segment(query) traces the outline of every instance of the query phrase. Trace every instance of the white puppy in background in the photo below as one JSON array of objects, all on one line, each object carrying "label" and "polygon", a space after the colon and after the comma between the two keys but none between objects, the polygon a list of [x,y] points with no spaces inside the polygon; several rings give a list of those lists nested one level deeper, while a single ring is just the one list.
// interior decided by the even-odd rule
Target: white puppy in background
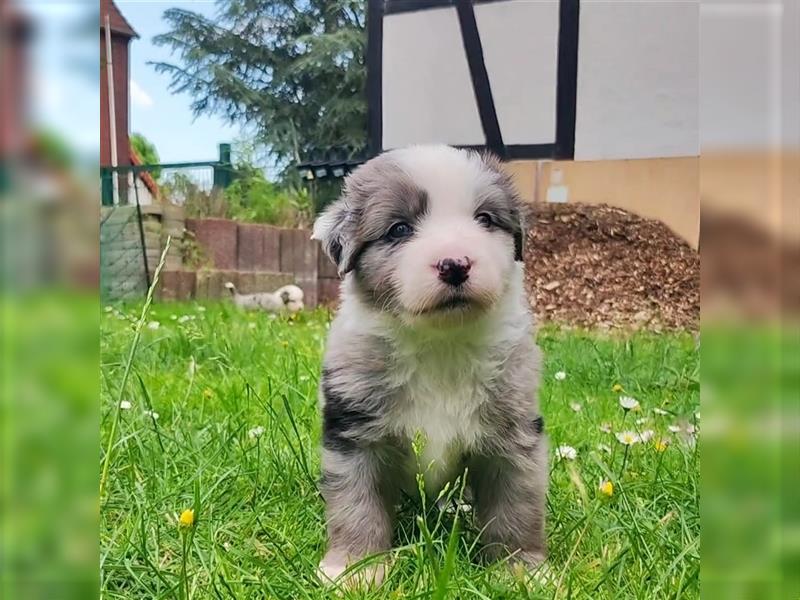
[{"label": "white puppy in background", "polygon": [[295,285],[286,285],[271,293],[267,292],[248,294],[239,294],[233,282],[226,282],[225,287],[230,291],[234,304],[241,308],[249,310],[262,310],[273,313],[286,312],[293,314],[298,312],[304,308],[304,294],[301,288]]}]

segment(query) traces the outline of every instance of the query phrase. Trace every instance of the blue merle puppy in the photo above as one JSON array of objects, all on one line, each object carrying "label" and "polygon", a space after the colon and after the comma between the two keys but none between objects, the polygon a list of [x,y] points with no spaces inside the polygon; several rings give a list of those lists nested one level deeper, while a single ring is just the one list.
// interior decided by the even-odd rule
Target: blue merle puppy
[{"label": "blue merle puppy", "polygon": [[[335,580],[353,561],[391,549],[394,509],[403,491],[415,493],[418,465],[423,465],[426,490],[432,496],[466,469],[485,552],[491,558],[509,557],[533,567],[545,559],[544,519],[547,478],[547,446],[537,400],[541,356],[534,341],[533,321],[523,287],[522,230],[519,197],[495,158],[445,146],[419,146],[384,153],[361,166],[346,181],[342,197],[320,216],[313,231],[343,276],[341,307],[330,329],[320,388],[323,418],[322,491],[326,503],[328,547],[319,569],[324,580]],[[371,567],[365,577],[374,584],[383,580],[384,566]],[[417,435],[425,441],[421,457],[415,456],[411,444]]]}]

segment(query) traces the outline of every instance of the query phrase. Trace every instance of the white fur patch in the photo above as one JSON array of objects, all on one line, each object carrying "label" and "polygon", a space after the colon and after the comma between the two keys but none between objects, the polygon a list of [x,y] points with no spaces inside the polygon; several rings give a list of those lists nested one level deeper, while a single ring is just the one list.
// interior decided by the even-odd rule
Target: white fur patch
[{"label": "white fur patch", "polygon": [[[484,385],[500,367],[488,359],[487,350],[492,345],[519,338],[518,320],[512,317],[521,310],[517,295],[511,292],[491,313],[471,324],[449,331],[403,328],[393,337],[397,345],[395,382],[404,389],[403,399],[393,419],[398,434],[413,439],[421,433],[424,443],[420,457],[411,457],[410,472],[423,472],[426,491],[435,495],[447,481],[458,475],[459,461],[462,455],[476,444],[484,434],[479,418],[479,408],[489,400]],[[521,269],[517,269],[514,288],[521,287]]]}]

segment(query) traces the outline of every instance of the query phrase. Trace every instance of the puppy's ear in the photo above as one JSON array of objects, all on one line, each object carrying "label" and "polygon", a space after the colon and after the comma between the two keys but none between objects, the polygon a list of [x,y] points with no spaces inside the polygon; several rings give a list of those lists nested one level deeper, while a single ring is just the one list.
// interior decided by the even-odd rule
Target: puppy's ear
[{"label": "puppy's ear", "polygon": [[522,215],[522,206],[523,202],[514,183],[512,177],[504,170],[502,160],[496,155],[489,151],[483,151],[480,156],[485,167],[497,177],[497,183],[503,190],[508,200],[509,205],[510,227],[513,234],[515,255],[515,261],[523,261],[524,241],[525,233]]},{"label": "puppy's ear", "polygon": [[316,220],[313,231],[312,238],[320,241],[325,252],[337,266],[339,275],[343,276],[354,268],[358,250],[357,233],[359,216],[357,211],[352,207],[345,192],[343,196],[326,209]]},{"label": "puppy's ear", "polygon": [[283,303],[285,306],[289,302],[291,297],[289,292],[285,290],[281,292],[280,296]]}]

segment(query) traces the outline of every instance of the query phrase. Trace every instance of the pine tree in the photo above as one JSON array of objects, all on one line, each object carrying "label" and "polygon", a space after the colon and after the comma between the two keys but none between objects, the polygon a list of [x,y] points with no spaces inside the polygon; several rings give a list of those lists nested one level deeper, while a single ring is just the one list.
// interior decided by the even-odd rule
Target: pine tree
[{"label": "pine tree", "polygon": [[192,95],[192,109],[196,115],[214,113],[246,126],[266,148],[279,167],[285,168],[294,162],[323,156],[329,148],[344,148],[350,157],[365,149],[367,136],[366,123],[365,2],[353,0],[219,0],[215,18],[210,19],[188,10],[173,8],[165,11],[164,18],[170,25],[171,31],[154,38],[156,44],[170,47],[178,59],[175,63],[155,62],[156,69],[171,76],[171,90]]}]

